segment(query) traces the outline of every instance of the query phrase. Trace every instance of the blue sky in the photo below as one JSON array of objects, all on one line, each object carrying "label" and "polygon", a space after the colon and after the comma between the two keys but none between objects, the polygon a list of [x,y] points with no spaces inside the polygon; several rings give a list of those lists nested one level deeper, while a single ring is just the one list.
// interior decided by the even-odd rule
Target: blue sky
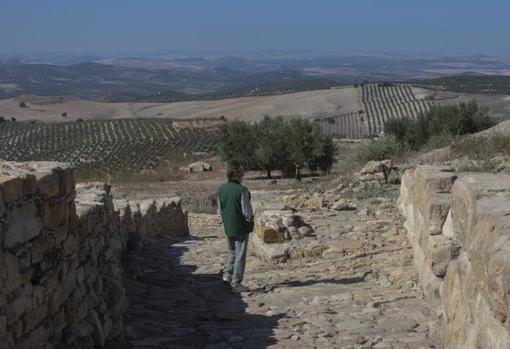
[{"label": "blue sky", "polygon": [[0,0],[0,52],[7,53],[37,51],[109,51],[113,52],[188,49],[220,50],[299,49],[347,51],[352,50],[419,51],[472,54],[510,55],[510,1],[492,0],[274,0],[100,0]]}]

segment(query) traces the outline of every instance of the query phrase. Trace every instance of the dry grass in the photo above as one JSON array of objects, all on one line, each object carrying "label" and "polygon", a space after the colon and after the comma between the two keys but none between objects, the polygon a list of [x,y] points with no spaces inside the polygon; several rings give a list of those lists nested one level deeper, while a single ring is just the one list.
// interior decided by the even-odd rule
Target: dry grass
[{"label": "dry grass", "polygon": [[468,137],[456,142],[450,147],[451,151],[451,156],[454,158],[465,157],[476,160],[485,160],[499,156],[504,156],[510,154],[510,132],[503,133],[492,131],[490,133]]},{"label": "dry grass", "polygon": [[459,172],[497,172],[500,165],[509,161],[510,155],[510,123],[505,123],[480,133],[463,137],[455,140],[450,146],[432,151],[423,155],[420,159],[426,163],[439,164],[452,164]]}]

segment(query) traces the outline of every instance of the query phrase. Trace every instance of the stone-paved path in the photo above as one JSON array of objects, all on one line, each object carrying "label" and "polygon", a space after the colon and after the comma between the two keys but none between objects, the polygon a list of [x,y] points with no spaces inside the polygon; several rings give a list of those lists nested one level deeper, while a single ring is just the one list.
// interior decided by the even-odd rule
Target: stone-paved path
[{"label": "stone-paved path", "polygon": [[[283,265],[267,265],[250,255],[245,280],[250,291],[240,294],[233,294],[222,283],[219,275],[225,256],[225,240],[219,226],[191,226],[191,238],[175,241],[163,239],[146,241],[143,247],[126,258],[129,273],[125,281],[131,305],[128,310],[126,342],[115,344],[112,348],[411,348],[439,348],[434,325],[429,318],[426,305],[420,296],[414,281],[410,250],[395,233],[373,236],[369,233],[356,233],[364,238],[363,244],[370,249],[363,252],[327,258],[310,258],[288,262]],[[315,215],[320,230],[326,231],[343,219],[353,219],[344,215]],[[318,234],[317,240],[332,238]]]}]

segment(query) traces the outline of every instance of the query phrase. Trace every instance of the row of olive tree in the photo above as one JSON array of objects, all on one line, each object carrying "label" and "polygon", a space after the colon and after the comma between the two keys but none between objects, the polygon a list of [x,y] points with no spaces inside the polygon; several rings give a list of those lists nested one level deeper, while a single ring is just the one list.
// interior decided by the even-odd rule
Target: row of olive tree
[{"label": "row of olive tree", "polygon": [[265,117],[262,121],[255,123],[249,123],[241,121],[234,121],[229,123],[223,128],[222,141],[220,148],[220,155],[224,161],[241,164],[247,169],[256,170],[265,170],[269,179],[273,170],[281,170],[283,174],[287,176],[294,175],[297,180],[301,180],[301,170],[307,168],[312,171],[329,172],[335,162],[334,150],[334,144],[331,137],[322,133],[318,125],[310,121],[300,119],[284,120],[280,117],[276,118]]},{"label": "row of olive tree", "polygon": [[425,146],[430,149],[446,146],[463,135],[474,133],[487,129],[497,124],[498,120],[489,116],[489,108],[478,104],[475,100],[467,103],[462,102],[457,105],[434,106],[427,114],[421,114],[415,119],[411,118],[391,119],[385,122],[384,129],[384,135],[376,140],[366,143],[359,151],[360,160],[364,161],[373,160],[380,160],[396,156],[401,156],[410,151],[418,151]]},{"label": "row of olive tree", "polygon": [[[474,133],[484,130],[493,126],[497,123],[497,119],[489,117],[489,108],[479,105],[475,100],[466,103],[462,102],[457,105],[434,106],[426,115],[421,115],[416,119],[407,118],[399,119],[392,119],[387,121],[384,126],[384,133],[394,135],[396,139],[400,144],[408,146],[413,150],[417,150],[434,138],[445,139],[450,139],[467,134]],[[442,146],[447,144],[438,144]]]}]

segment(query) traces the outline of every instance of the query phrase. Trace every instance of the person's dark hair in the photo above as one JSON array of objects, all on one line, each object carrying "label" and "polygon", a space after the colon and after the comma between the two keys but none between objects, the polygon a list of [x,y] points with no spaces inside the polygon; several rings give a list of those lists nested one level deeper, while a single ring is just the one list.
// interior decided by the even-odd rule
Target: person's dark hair
[{"label": "person's dark hair", "polygon": [[239,179],[241,171],[242,171],[242,167],[240,164],[233,162],[234,163],[229,163],[227,166],[227,176],[228,180],[235,180]]}]

